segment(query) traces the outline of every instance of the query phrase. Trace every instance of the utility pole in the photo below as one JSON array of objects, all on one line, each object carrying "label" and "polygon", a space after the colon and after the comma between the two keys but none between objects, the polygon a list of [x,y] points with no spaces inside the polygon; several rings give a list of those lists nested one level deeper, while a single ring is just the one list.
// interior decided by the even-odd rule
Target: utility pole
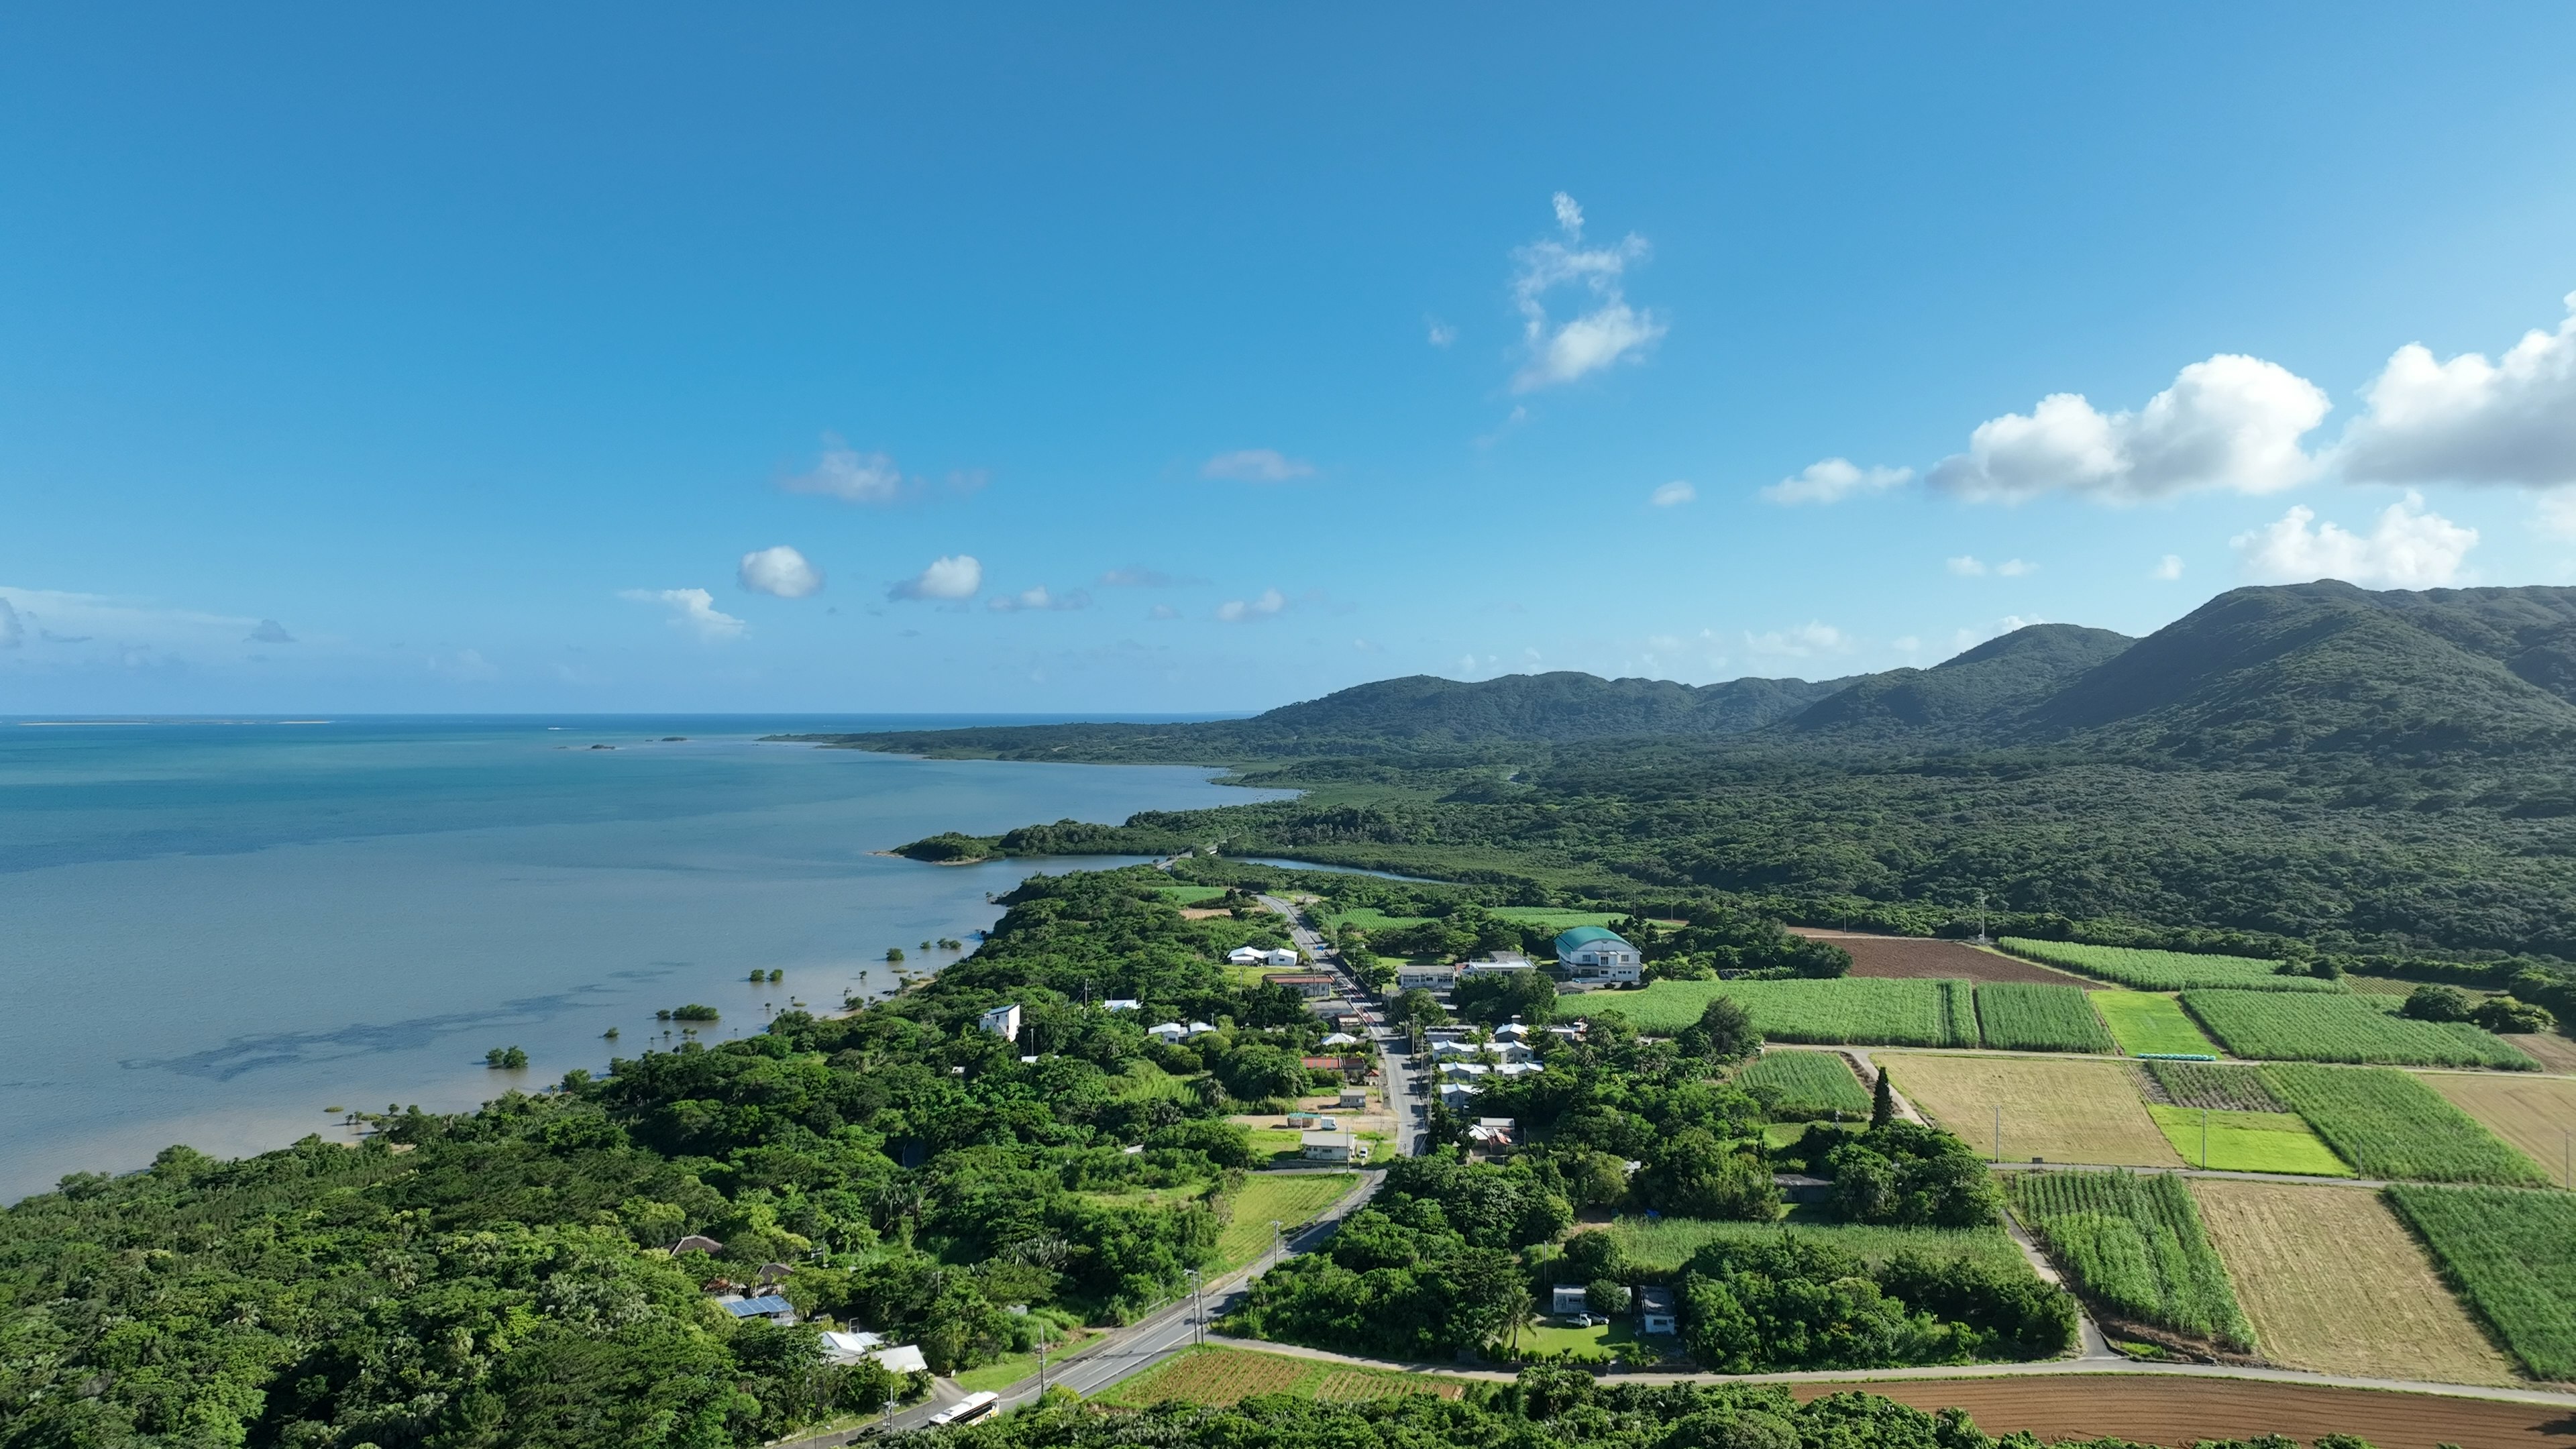
[{"label": "utility pole", "polygon": [[2000,1105],[1994,1107],[1994,1162],[1999,1165],[2001,1160],[2000,1139]]},{"label": "utility pole", "polygon": [[1195,1344],[1204,1346],[1204,1315],[1202,1290],[1202,1275],[1200,1269],[1187,1269],[1191,1284],[1192,1309],[1191,1314]]},{"label": "utility pole", "polygon": [[1047,1391],[1046,1374],[1046,1351],[1048,1346],[1050,1335],[1046,1327],[1042,1324],[1037,1339],[1039,1399],[1043,1400]]}]

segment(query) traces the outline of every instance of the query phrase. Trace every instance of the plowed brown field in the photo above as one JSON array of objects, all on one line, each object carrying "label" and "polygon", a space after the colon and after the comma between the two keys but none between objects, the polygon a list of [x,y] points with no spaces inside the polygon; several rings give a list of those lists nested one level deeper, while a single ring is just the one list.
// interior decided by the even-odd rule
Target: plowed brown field
[{"label": "plowed brown field", "polygon": [[2563,1407],[2225,1378],[2131,1374],[2123,1375],[2037,1375],[2003,1378],[1793,1384],[1801,1401],[1844,1389],[1864,1389],[1929,1411],[1954,1406],[1968,1410],[1981,1430],[1993,1436],[2024,1429],[2044,1439],[2115,1437],[2177,1447],[2203,1439],[2282,1434],[2305,1442],[2328,1432],[2357,1435],[2382,1449],[2431,1449],[2446,1443],[2464,1449],[2565,1449],[2576,1442],[2576,1411]]},{"label": "plowed brown field", "polygon": [[2099,985],[2079,976],[1950,941],[1880,935],[1814,928],[1792,927],[1796,934],[1838,945],[1853,954],[1855,976],[1889,978],[1949,978],[1988,982],[2027,982],[2045,984]]}]

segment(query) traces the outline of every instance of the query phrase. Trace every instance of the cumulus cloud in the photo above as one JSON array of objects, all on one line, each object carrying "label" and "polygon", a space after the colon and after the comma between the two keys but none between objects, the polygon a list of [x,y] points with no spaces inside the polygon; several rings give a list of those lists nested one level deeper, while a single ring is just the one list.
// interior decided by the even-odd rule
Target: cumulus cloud
[{"label": "cumulus cloud", "polygon": [[292,644],[297,640],[276,620],[263,618],[243,640],[247,643],[272,644]]},{"label": "cumulus cloud", "polygon": [[961,555],[937,558],[914,578],[897,582],[889,588],[887,598],[898,600],[952,601],[970,598],[979,591],[982,581],[982,569],[979,561],[971,555]]},{"label": "cumulus cloud", "polygon": [[2055,394],[2041,400],[2031,414],[2005,414],[1975,428],[1966,453],[1943,459],[1927,476],[1932,486],[1968,500],[2015,502],[2055,492],[2126,504],[2210,487],[2260,495],[2293,486],[2312,476],[2317,465],[2298,440],[2321,422],[2331,405],[2321,388],[2275,364],[2248,356],[2222,354],[2182,368],[2174,383],[2137,411],[2099,412],[2080,394]]},{"label": "cumulus cloud", "polygon": [[2153,580],[2164,581],[2179,580],[2184,572],[2184,562],[2180,555],[2165,554],[2149,573],[2148,577]]},{"label": "cumulus cloud", "polygon": [[[1522,319],[1527,358],[1511,384],[1515,392],[1527,392],[1574,381],[1629,357],[1633,359],[1667,332],[1667,324],[1651,312],[1631,307],[1623,297],[1622,277],[1629,265],[1643,260],[1650,251],[1645,240],[1631,233],[1612,247],[1582,246],[1584,219],[1579,205],[1568,194],[1557,192],[1551,202],[1561,236],[1536,242],[1514,252],[1513,299]],[[1550,317],[1546,296],[1567,285],[1588,294],[1574,316],[1560,323]]]},{"label": "cumulus cloud", "polygon": [[1247,449],[1216,455],[1203,464],[1200,471],[1202,478],[1252,482],[1283,482],[1312,475],[1316,471],[1311,463],[1287,457],[1273,449]]},{"label": "cumulus cloud", "polygon": [[1217,608],[1216,617],[1223,622],[1249,622],[1277,615],[1287,607],[1287,600],[1277,588],[1268,588],[1252,600],[1228,600]]},{"label": "cumulus cloud", "polygon": [[2336,578],[2356,585],[2407,588],[2437,587],[2452,583],[2480,537],[2475,529],[2461,526],[2425,509],[2421,495],[2411,493],[2385,510],[2369,536],[2354,534],[2329,521],[2318,526],[2314,510],[2294,505],[2277,522],[2232,538],[2243,575],[2251,581],[2280,583]]},{"label": "cumulus cloud", "polygon": [[2555,332],[2529,331],[2497,363],[2471,352],[2440,363],[2421,343],[2402,346],[2363,391],[2367,409],[2335,450],[2334,461],[2349,480],[2402,483],[2456,482],[2545,486],[2576,482],[2576,292],[2563,299],[2571,312]]},{"label": "cumulus cloud", "polygon": [[1760,490],[1765,498],[1784,505],[1831,504],[1848,497],[1881,492],[1902,485],[1914,477],[1911,467],[1873,467],[1864,469],[1841,457],[1832,457],[1810,465],[1800,473]]},{"label": "cumulus cloud", "polygon": [[790,599],[808,597],[824,587],[824,576],[797,549],[782,545],[746,553],[740,560],[738,575],[740,586],[749,591]]},{"label": "cumulus cloud", "polygon": [[1676,480],[1661,485],[1654,489],[1650,497],[1651,504],[1658,508],[1678,506],[1696,500],[1696,490],[1688,481]]},{"label": "cumulus cloud", "polygon": [[619,597],[631,602],[663,605],[671,611],[667,622],[674,628],[694,633],[703,640],[720,641],[740,637],[747,628],[746,621],[723,613],[712,606],[712,595],[704,588],[678,588],[661,590],[629,589],[621,591]]},{"label": "cumulus cloud", "polygon": [[996,612],[1040,611],[1077,611],[1088,608],[1093,600],[1087,592],[1077,589],[1060,596],[1053,595],[1043,586],[1036,586],[1015,594],[997,596],[988,602],[987,608]]},{"label": "cumulus cloud", "polygon": [[1749,632],[1744,635],[1747,648],[1757,656],[1802,657],[1848,653],[1855,646],[1850,636],[1836,627],[1820,622],[1811,622],[1807,625],[1755,635]]},{"label": "cumulus cloud", "polygon": [[1435,317],[1425,317],[1427,342],[1433,347],[1445,349],[1454,343],[1458,335],[1456,328]]},{"label": "cumulus cloud", "polygon": [[826,434],[824,451],[814,471],[786,478],[781,485],[786,491],[830,496],[854,503],[881,504],[897,501],[903,492],[905,478],[891,457],[881,452],[862,453],[833,436]]}]

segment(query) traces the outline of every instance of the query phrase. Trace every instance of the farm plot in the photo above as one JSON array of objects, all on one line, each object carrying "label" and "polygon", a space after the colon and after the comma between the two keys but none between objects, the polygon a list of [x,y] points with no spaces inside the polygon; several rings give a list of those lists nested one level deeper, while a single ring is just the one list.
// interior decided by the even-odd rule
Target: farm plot
[{"label": "farm plot", "polygon": [[1659,981],[1641,991],[1620,993],[1604,1003],[1599,997],[1576,997],[1560,1005],[1559,1015],[1568,1020],[1595,1010],[1617,1010],[1642,1032],[1667,1035],[1697,1022],[1710,1000],[1724,994],[1743,1004],[1767,1039],[1800,1043],[1929,1046],[1974,1046],[1978,1038],[1971,986],[1965,981],[1840,978],[1827,980],[1743,981]]},{"label": "farm plot", "polygon": [[1904,1252],[1938,1262],[1967,1261],[2016,1276],[2029,1272],[2027,1262],[2001,1225],[1959,1229],[1893,1227],[1843,1223],[1821,1218],[1810,1219],[1802,1207],[1781,1223],[1665,1217],[1653,1219],[1621,1217],[1607,1229],[1626,1257],[1655,1273],[1676,1273],[1699,1248],[1713,1242],[1736,1243],[1771,1240],[1784,1233],[1845,1252],[1876,1265]]},{"label": "farm plot", "polygon": [[2166,1174],[2031,1172],[2010,1174],[2010,1195],[2017,1214],[2043,1239],[2053,1259],[2071,1273],[2082,1292],[2116,1314],[2142,1324],[2242,1349],[2251,1349],[2255,1340],[2183,1178]]},{"label": "farm plot", "polygon": [[2088,992],[2090,1002],[2122,1050],[2130,1054],[2219,1055],[2221,1049],[2203,1033],[2171,996],[2124,989]]},{"label": "farm plot", "polygon": [[2437,1275],[2425,1251],[2375,1192],[2203,1178],[2191,1184],[2191,1192],[2266,1357],[2284,1366],[2328,1373],[2486,1385],[2514,1383],[2513,1369]]},{"label": "farm plot", "polygon": [[2534,1164],[2414,1077],[2394,1069],[2275,1064],[2261,1068],[2266,1084],[2364,1177],[2404,1180],[2542,1186],[2548,1182]]},{"label": "farm plot", "polygon": [[1995,1113],[2001,1110],[2001,1154],[2005,1160],[2176,1167],[2185,1165],[2148,1114],[2127,1064],[2106,1060],[1919,1055],[1881,1052],[1874,1060],[1893,1074],[1894,1085],[1925,1115],[1986,1153],[1995,1149]]},{"label": "farm plot", "polygon": [[1205,1345],[1186,1351],[1143,1373],[1103,1389],[1093,1400],[1108,1406],[1139,1408],[1169,1400],[1223,1407],[1257,1395],[1275,1393],[1335,1401],[1360,1401],[1418,1392],[1454,1399],[1463,1394],[1463,1380],[1361,1368],[1285,1355]]},{"label": "farm plot", "polygon": [[2389,1201],[2426,1242],[2446,1276],[2533,1376],[2553,1380],[2576,1379],[2576,1197],[2564,1193],[2399,1185],[2386,1190]]},{"label": "farm plot", "polygon": [[2291,1109],[2271,1092],[2257,1067],[2194,1062],[2150,1061],[2141,1064],[2155,1092],[2173,1106],[2256,1113],[2283,1113]]},{"label": "farm plot", "polygon": [[2570,1160],[2569,1131],[2576,1128],[2576,1081],[2550,1077],[2472,1073],[2425,1073],[2416,1075],[2451,1103],[2531,1158],[2548,1174],[2567,1184],[2566,1172]]},{"label": "farm plot", "polygon": [[2174,991],[2209,988],[2343,994],[2344,988],[2337,983],[2308,976],[2279,974],[2280,962],[2262,959],[2010,938],[1998,942],[2004,949],[2028,959],[2108,980],[2142,991]]},{"label": "farm plot", "polygon": [[1816,928],[1790,927],[1791,933],[1839,946],[1852,955],[1854,976],[1877,978],[1951,978],[1978,982],[2024,982],[2042,984],[2085,985],[2083,978],[2011,956],[1953,941]]},{"label": "farm plot", "polygon": [[1812,1120],[1845,1117],[1867,1117],[1873,1101],[1845,1057],[1838,1052],[1780,1050],[1765,1052],[1738,1075],[1735,1083],[1770,1104],[1770,1115],[1776,1120]]},{"label": "farm plot", "polygon": [[2196,990],[2183,993],[2181,1003],[2237,1056],[2273,1060],[2432,1066],[2479,1066],[2528,1071],[2536,1066],[2532,1059],[2471,1023],[2421,1021],[2392,1014],[2363,998],[2226,990]]},{"label": "farm plot", "polygon": [[1253,1173],[1246,1176],[1240,1189],[1231,1197],[1231,1217],[1218,1239],[1217,1260],[1207,1268],[1212,1275],[1227,1272],[1251,1262],[1271,1247],[1274,1231],[1270,1225],[1275,1220],[1290,1229],[1323,1213],[1359,1183],[1355,1173]]},{"label": "farm plot", "polygon": [[2114,1054],[2118,1049],[2079,986],[1991,983],[1977,986],[1974,1000],[1985,1045],[2004,1049]]},{"label": "farm plot", "polygon": [[2353,1171],[2294,1114],[2193,1108],[2150,1103],[2147,1109],[2171,1145],[2192,1165],[2208,1169],[2344,1177],[2354,1176]]}]

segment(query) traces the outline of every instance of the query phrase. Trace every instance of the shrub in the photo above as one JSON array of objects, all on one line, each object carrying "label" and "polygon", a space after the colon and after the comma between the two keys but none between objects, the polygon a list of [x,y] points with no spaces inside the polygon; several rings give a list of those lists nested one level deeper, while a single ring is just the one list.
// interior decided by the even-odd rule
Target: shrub
[{"label": "shrub", "polygon": [[2475,1003],[2469,993],[2457,987],[2437,984],[2417,986],[2408,996],[2402,1014],[2414,1019],[2438,1022],[2455,1022],[2471,1020]]}]

